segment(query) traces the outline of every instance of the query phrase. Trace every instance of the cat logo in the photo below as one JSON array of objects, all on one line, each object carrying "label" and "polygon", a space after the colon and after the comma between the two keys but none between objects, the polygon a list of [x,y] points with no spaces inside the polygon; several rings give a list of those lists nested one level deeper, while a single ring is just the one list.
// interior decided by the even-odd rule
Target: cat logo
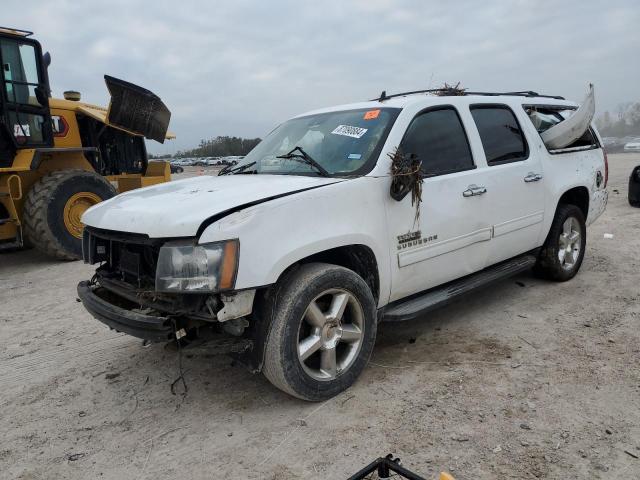
[{"label": "cat logo", "polygon": [[30,137],[30,125],[26,124],[25,125],[15,124],[14,127],[14,136],[17,137]]}]

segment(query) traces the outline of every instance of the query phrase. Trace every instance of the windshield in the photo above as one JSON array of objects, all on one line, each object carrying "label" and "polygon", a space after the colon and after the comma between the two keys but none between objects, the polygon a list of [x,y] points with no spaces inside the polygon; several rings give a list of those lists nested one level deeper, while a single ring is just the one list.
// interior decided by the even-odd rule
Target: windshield
[{"label": "windshield", "polygon": [[248,173],[309,175],[317,175],[321,174],[318,168],[306,162],[301,162],[297,155],[292,158],[277,158],[285,156],[298,146],[330,175],[358,175],[370,171],[400,110],[396,108],[379,108],[329,112],[292,119],[282,124],[275,129],[229,172]]}]

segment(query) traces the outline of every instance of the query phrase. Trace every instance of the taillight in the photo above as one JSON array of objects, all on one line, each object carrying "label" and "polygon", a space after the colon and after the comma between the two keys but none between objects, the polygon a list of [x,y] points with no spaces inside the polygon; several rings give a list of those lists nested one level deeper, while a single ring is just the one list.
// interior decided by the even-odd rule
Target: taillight
[{"label": "taillight", "polygon": [[607,153],[603,151],[604,155],[604,171],[605,169],[604,176],[604,188],[606,188],[608,183],[609,168],[608,161]]}]

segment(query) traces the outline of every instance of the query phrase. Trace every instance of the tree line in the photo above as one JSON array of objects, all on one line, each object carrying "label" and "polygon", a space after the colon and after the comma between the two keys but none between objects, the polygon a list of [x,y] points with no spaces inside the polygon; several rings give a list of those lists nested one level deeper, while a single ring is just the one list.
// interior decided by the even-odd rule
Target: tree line
[{"label": "tree line", "polygon": [[605,137],[615,137],[640,136],[640,102],[626,102],[618,105],[613,113],[607,111],[596,119],[596,124],[601,135]]},{"label": "tree line", "polygon": [[192,157],[212,157],[235,156],[243,156],[250,152],[260,141],[260,138],[248,139],[238,137],[222,136],[218,136],[208,140],[201,140],[199,146],[194,149],[182,152],[178,152],[175,156]]},{"label": "tree line", "polygon": [[[173,156],[174,158],[197,157],[215,157],[238,156],[243,156],[250,152],[261,140],[260,138],[249,139],[232,136],[218,136],[214,138],[206,140],[201,140],[198,147],[188,150],[179,150]],[[149,158],[161,158],[158,156],[149,155]]]}]

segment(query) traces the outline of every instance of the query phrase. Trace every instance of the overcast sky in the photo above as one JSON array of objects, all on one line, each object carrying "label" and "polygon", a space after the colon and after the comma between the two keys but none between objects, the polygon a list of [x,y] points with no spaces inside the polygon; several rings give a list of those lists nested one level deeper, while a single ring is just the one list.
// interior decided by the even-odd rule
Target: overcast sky
[{"label": "overcast sky", "polygon": [[4,5],[1,22],[6,26],[32,30],[53,59],[49,74],[55,97],[70,88],[81,91],[85,101],[106,105],[108,96],[102,77],[105,73],[144,86],[159,95],[173,113],[170,128],[179,138],[161,145],[151,141],[148,146],[151,153],[169,153],[194,146],[202,139],[219,135],[262,136],[290,116],[311,109],[376,97],[384,89],[387,93],[433,87],[460,81],[465,88],[490,91],[530,90],[582,100],[590,81],[596,85],[597,111],[612,110],[622,101],[640,101],[640,4],[639,0],[577,1],[540,0],[428,1],[359,0],[323,1],[163,1],[122,1],[32,0]]}]

